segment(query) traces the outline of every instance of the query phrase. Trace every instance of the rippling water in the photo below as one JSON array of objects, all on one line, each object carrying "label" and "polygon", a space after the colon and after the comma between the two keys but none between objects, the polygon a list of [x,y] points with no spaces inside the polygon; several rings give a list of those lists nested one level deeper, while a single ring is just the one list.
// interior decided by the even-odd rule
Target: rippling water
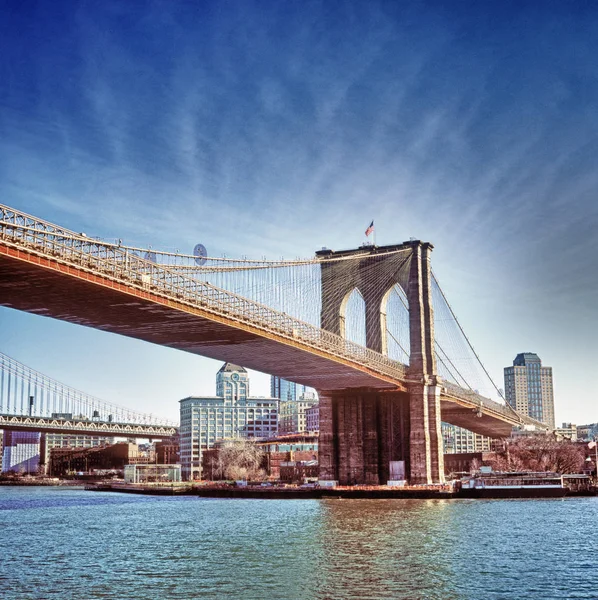
[{"label": "rippling water", "polygon": [[0,599],[189,599],[193,598],[270,599],[494,599],[541,600],[571,598],[598,600],[598,498],[551,500],[471,501],[373,500],[240,500],[148,497],[86,491],[70,488],[0,488]]}]

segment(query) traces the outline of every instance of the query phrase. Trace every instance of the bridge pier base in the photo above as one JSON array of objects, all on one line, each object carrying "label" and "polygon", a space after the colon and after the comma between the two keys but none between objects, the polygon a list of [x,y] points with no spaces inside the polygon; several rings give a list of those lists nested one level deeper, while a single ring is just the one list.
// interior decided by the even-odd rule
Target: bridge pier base
[{"label": "bridge pier base", "polygon": [[385,485],[390,478],[390,461],[405,461],[406,473],[409,473],[409,455],[410,401],[409,394],[398,392],[361,392],[357,391],[342,393],[320,392],[320,418],[319,457],[320,479],[337,481],[342,485],[364,484],[369,485]]},{"label": "bridge pier base", "polygon": [[388,393],[378,392],[320,393],[319,416],[320,421],[319,458],[320,480],[338,481],[340,485],[364,484],[369,485],[385,485],[390,478],[390,461],[404,461],[406,477],[411,484],[431,484],[444,482],[444,462],[440,412],[440,386],[427,382],[410,386],[409,393],[396,392]]},{"label": "bridge pier base", "polygon": [[444,482],[444,459],[440,412],[440,388],[435,381],[433,386],[425,378],[423,383],[410,385],[410,484],[431,484]]}]

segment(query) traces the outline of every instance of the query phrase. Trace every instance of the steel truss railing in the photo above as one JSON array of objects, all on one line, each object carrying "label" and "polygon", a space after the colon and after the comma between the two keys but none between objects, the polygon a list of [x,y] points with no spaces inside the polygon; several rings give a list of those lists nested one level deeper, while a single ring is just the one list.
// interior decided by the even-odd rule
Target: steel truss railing
[{"label": "steel truss railing", "polygon": [[0,429],[29,429],[36,431],[90,435],[113,437],[124,437],[129,436],[153,438],[173,437],[177,432],[177,428],[173,426],[161,425],[148,425],[136,423],[119,423],[87,420],[79,418],[63,419],[18,415],[0,415]]},{"label": "steel truss railing", "polygon": [[198,308],[210,313],[246,324],[344,360],[353,362],[372,371],[397,380],[405,380],[407,366],[341,337],[246,298],[182,274],[142,258],[133,252],[114,244],[108,244],[68,230],[0,204],[0,236],[5,242],[19,248],[121,283],[145,291]]}]

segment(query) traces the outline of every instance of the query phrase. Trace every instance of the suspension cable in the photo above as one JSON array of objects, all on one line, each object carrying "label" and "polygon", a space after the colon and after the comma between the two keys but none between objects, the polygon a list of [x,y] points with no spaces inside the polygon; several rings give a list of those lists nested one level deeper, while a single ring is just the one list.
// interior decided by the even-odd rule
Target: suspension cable
[{"label": "suspension cable", "polygon": [[481,367],[498,394],[500,398],[504,401],[506,406],[519,416],[519,413],[508,403],[500,390],[497,386],[480,359],[469,339],[456,316],[442,289],[434,273],[432,273],[432,279],[436,282],[438,289],[459,329]]}]

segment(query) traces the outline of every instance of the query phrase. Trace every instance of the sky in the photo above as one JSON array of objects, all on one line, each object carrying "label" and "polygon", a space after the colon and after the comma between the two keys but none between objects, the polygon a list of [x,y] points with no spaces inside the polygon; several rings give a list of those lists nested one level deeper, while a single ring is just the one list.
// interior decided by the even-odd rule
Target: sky
[{"label": "sky", "polygon": [[[319,248],[357,248],[373,218],[379,246],[419,238],[435,245],[431,265],[483,364],[502,388],[504,370],[520,352],[535,352],[554,373],[556,422],[597,423],[598,301],[598,7],[591,1],[466,2],[236,1],[0,1],[0,202],[76,231],[133,245],[188,252],[201,241],[213,256],[283,257],[310,256]],[[56,379],[105,400],[172,418],[178,418],[178,400],[190,394],[214,394],[218,362],[154,345],[0,307],[0,351]],[[269,377],[252,372],[252,394],[269,395]]]}]

